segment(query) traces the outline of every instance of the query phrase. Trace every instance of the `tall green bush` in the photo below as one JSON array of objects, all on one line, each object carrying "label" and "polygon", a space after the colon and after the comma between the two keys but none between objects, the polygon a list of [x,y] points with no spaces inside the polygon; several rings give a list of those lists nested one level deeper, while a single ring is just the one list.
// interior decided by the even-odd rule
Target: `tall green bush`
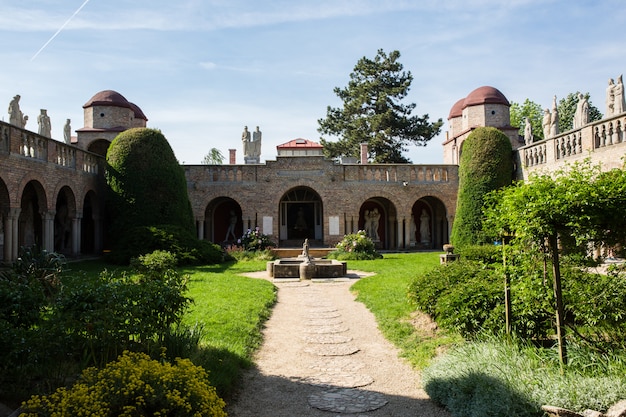
[{"label": "tall green bush", "polygon": [[463,143],[459,167],[459,185],[456,214],[453,225],[451,236],[451,241],[456,247],[484,243],[486,239],[482,233],[483,207],[484,195],[491,191],[511,184],[513,172],[512,147],[508,137],[498,129],[491,127],[481,127],[474,130]]},{"label": "tall green bush", "polygon": [[110,191],[107,206],[110,212],[110,231],[114,242],[135,226],[150,226],[167,224],[179,226],[194,233],[194,222],[188,195],[184,170],[179,164],[167,140],[159,130],[144,128],[132,128],[121,133],[112,141],[106,156],[107,163],[106,178]]}]

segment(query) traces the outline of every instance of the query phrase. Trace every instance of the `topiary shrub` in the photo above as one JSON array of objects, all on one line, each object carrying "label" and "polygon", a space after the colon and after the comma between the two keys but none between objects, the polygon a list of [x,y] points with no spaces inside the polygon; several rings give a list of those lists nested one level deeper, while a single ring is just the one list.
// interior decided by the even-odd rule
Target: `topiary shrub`
[{"label": "topiary shrub", "polygon": [[140,416],[212,416],[219,417],[228,415],[224,412],[225,403],[217,394],[215,388],[209,384],[207,371],[186,359],[176,359],[174,364],[153,360],[145,354],[124,352],[117,360],[106,365],[103,369],[89,368],[83,371],[80,379],[70,389],[60,388],[48,396],[33,396],[22,405],[24,412],[21,416],[32,417],[54,416],[58,415],[119,416],[133,417]]},{"label": "topiary shrub", "polygon": [[382,258],[382,255],[376,251],[374,243],[367,235],[365,231],[361,230],[357,232],[358,233],[345,235],[343,239],[336,245],[336,250],[328,254],[328,258],[340,260],[370,260]]},{"label": "topiary shrub", "polygon": [[133,259],[157,250],[163,250],[172,253],[176,258],[179,265],[189,265],[212,264],[221,263],[224,259],[224,253],[221,247],[208,241],[199,240],[186,229],[175,225],[159,225],[157,226],[142,226],[131,228],[116,244],[113,249],[106,257],[107,262],[118,264],[127,264]]},{"label": "topiary shrub", "polygon": [[144,128],[133,128],[120,133],[113,141],[109,147],[106,158],[107,162],[106,178],[109,189],[107,204],[110,217],[110,234],[113,242],[128,233],[131,228],[139,226],[150,226],[168,224],[179,226],[190,233],[194,233],[194,221],[188,196],[186,180],[183,168],[179,164],[168,142],[159,130]]},{"label": "topiary shrub", "polygon": [[512,147],[508,137],[498,129],[491,127],[479,127],[473,131],[463,143],[459,167],[459,187],[457,201],[457,207],[451,235],[451,242],[458,248],[469,245],[488,243],[482,232],[483,209],[484,195],[491,191],[511,184],[513,172]]}]

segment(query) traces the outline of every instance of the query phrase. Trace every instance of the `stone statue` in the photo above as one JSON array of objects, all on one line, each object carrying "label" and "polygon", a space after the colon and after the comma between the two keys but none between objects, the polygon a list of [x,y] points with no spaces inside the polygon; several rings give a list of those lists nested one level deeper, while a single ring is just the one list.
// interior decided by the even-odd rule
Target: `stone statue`
[{"label": "stone statue", "polygon": [[45,109],[41,109],[41,112],[37,119],[39,127],[38,134],[50,138],[51,136],[51,124],[49,116],[47,114],[47,110]]},{"label": "stone statue", "polygon": [[527,145],[532,143],[533,141],[532,125],[531,125],[529,117],[525,117],[524,138],[525,144]]},{"label": "stone statue", "polygon": [[304,242],[303,243],[303,250],[301,255],[299,256],[306,259],[310,259],[309,249],[309,245],[308,238],[305,238]]},{"label": "stone statue", "polygon": [[[376,207],[369,212],[369,224],[370,238],[375,241],[379,241],[380,239],[378,231],[379,226],[379,222],[381,215]],[[366,223],[368,220],[366,217]]]},{"label": "stone statue", "polygon": [[555,136],[559,133],[558,124],[559,119],[556,101],[556,95],[554,95],[553,98],[552,108],[551,115],[550,134],[550,138]]},{"label": "stone statue", "polygon": [[17,94],[11,101],[8,108],[9,118],[9,123],[18,127],[23,128],[28,118],[27,116],[24,116],[20,109],[19,103],[21,96]]},{"label": "stone statue", "polygon": [[259,126],[256,126],[256,130],[253,132],[252,137],[252,156],[259,159],[261,152],[262,137],[262,133],[259,129]]},{"label": "stone statue", "polygon": [[614,113],[614,104],[615,100],[614,91],[615,84],[614,86],[614,81],[611,77],[608,81],[608,85],[606,91],[606,112],[605,117],[609,117],[613,115]]},{"label": "stone statue", "polygon": [[235,229],[238,219],[238,218],[234,210],[230,210],[229,215],[229,224],[224,241],[225,242],[227,242],[231,234],[234,241],[236,238],[235,233]]},{"label": "stone statue", "polygon": [[420,217],[420,231],[421,243],[430,243],[430,218],[426,210],[422,210],[422,213]]},{"label": "stone statue", "polygon": [[71,124],[70,126],[71,120],[69,119],[67,119],[63,130],[64,136],[64,140],[66,144],[71,144]]},{"label": "stone statue", "polygon": [[614,87],[614,105],[613,109],[615,115],[623,113],[626,109],[626,106],[624,94],[623,76],[621,74],[617,79],[617,81]]},{"label": "stone statue", "polygon": [[551,117],[551,115],[550,110],[546,108],[544,111],[544,114],[542,124],[544,139],[546,139],[550,137]]},{"label": "stone statue", "polygon": [[588,123],[589,113],[589,105],[588,101],[580,91],[578,94],[578,100],[574,116],[573,123],[573,128],[577,129],[582,127]]},{"label": "stone statue", "polygon": [[250,144],[251,140],[251,135],[249,131],[247,126],[244,126],[244,129],[242,133],[242,143],[243,145],[244,157],[248,157],[252,156],[251,153],[251,148]]}]

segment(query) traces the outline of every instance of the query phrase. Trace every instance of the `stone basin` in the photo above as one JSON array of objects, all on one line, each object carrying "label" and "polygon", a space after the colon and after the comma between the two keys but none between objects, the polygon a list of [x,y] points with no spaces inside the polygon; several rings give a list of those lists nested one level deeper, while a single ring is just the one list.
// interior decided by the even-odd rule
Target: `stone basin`
[{"label": "stone basin", "polygon": [[[300,274],[300,265],[307,259],[303,258],[282,258],[277,260],[267,262],[266,268],[270,277],[277,278],[284,278],[301,279]],[[312,278],[336,278],[345,276],[347,273],[347,263],[335,260],[313,258],[311,260]]]}]

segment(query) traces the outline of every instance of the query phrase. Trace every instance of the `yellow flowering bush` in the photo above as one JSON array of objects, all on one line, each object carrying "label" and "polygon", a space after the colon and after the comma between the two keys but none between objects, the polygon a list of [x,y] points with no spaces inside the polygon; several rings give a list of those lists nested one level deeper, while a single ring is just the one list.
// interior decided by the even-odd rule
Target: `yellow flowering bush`
[{"label": "yellow flowering bush", "polygon": [[22,416],[33,417],[53,416],[128,417],[151,416],[185,417],[226,416],[224,401],[218,396],[214,387],[209,384],[207,372],[187,359],[177,358],[174,364],[167,362],[162,363],[142,353],[133,353],[125,351],[117,360],[106,365],[103,369],[89,368],[84,370],[79,380],[70,388],[60,388],[48,396],[33,396],[21,406],[25,410]]}]

